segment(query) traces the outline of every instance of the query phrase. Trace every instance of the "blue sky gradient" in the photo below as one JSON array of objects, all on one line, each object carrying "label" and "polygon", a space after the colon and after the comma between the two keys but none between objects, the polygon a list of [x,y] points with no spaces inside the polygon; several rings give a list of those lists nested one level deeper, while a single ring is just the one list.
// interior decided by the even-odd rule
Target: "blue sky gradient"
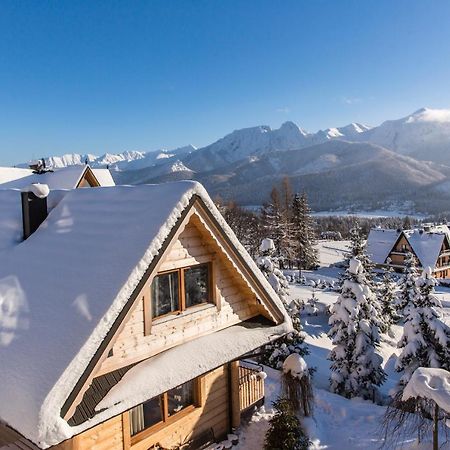
[{"label": "blue sky gradient", "polygon": [[190,143],[199,146],[206,145],[234,129],[263,124],[277,127],[286,120],[292,120],[310,131],[357,121],[377,126],[384,119],[401,117],[423,106],[450,108],[450,2],[434,0],[322,1],[183,0],[177,1],[5,1],[0,3],[0,165],[12,164],[43,156],[75,152],[100,154],[128,150],[151,150],[163,147],[172,148]]}]

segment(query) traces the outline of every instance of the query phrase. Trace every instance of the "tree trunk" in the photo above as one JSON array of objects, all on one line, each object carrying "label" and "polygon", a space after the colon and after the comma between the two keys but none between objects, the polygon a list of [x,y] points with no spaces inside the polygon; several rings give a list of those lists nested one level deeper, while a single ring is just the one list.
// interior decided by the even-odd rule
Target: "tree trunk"
[{"label": "tree trunk", "polygon": [[435,404],[434,417],[433,436],[433,450],[438,450],[439,447],[438,442],[438,422],[439,412],[439,408],[437,404]]}]

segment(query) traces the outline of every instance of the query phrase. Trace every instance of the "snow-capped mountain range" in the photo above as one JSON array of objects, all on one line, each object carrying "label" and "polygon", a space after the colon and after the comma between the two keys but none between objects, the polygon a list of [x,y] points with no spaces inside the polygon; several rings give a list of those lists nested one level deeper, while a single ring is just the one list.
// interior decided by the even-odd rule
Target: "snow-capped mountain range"
[{"label": "snow-capped mountain range", "polygon": [[[386,121],[374,128],[356,122],[342,127],[330,128],[313,133],[308,132],[292,122],[286,122],[276,129],[264,125],[236,130],[213,143],[198,149],[191,145],[172,150],[140,151],[128,151],[118,154],[105,154],[101,156],[73,154],[46,158],[47,165],[54,167],[88,163],[94,167],[109,167],[118,183],[148,183],[187,178],[202,181],[212,194],[237,200],[245,204],[259,204],[267,198],[272,185],[285,176],[290,177],[295,189],[306,189],[316,209],[351,206],[356,202],[380,205],[384,202],[414,202],[417,208],[428,208],[431,203],[450,202],[450,110],[422,108],[404,118]],[[425,195],[432,198],[431,202],[421,198]]]}]

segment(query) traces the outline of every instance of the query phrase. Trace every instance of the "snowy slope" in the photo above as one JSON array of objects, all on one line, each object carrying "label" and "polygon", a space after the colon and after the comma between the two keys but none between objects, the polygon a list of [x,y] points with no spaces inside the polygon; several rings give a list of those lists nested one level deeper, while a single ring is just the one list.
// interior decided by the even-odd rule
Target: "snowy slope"
[{"label": "snowy slope", "polygon": [[253,156],[271,153],[277,151],[298,150],[334,139],[350,139],[370,128],[360,124],[352,124],[339,128],[331,128],[313,133],[308,133],[293,122],[289,121],[282,124],[280,128],[274,129],[268,126],[260,126],[236,130],[215,142],[200,149],[187,157],[187,165],[195,170],[210,170],[217,169],[231,163],[243,160]]},{"label": "snowy slope", "polygon": [[402,154],[410,155],[416,158],[421,159],[450,164],[450,110],[446,109],[437,109],[421,108],[412,114],[396,120],[389,120],[384,122],[379,126],[357,135],[353,139],[361,141],[366,141],[377,144]]}]

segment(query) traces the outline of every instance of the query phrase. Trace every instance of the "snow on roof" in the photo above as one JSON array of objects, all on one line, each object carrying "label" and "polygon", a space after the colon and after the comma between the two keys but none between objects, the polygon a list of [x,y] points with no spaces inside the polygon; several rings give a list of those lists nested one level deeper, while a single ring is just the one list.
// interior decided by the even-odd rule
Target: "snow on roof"
[{"label": "snow on roof", "polygon": [[30,169],[23,168],[7,167],[0,167],[0,185],[6,183],[26,177],[30,176],[32,174],[32,170]]},{"label": "snow on roof", "polygon": [[418,367],[420,368],[416,369],[408,383],[404,389],[402,399],[405,401],[411,398],[416,398],[431,399],[442,409],[448,413],[450,413],[450,372],[443,369]]},{"label": "snow on roof", "polygon": [[102,187],[116,186],[113,178],[109,169],[103,169],[93,168],[91,169],[95,177],[98,181]]},{"label": "snow on roof", "polygon": [[413,250],[420,262],[422,267],[426,267],[429,266],[434,268],[436,264],[446,234],[443,232],[428,232],[416,230],[404,232]]},{"label": "snow on roof", "polygon": [[[0,190],[0,252],[9,248],[12,248],[23,240],[22,210],[21,207],[21,191],[10,189]],[[51,191],[47,199],[47,207],[49,211],[53,209],[67,191]],[[0,323],[1,321],[1,314],[0,316]]]},{"label": "snow on roof", "polygon": [[16,179],[1,184],[0,189],[21,189],[28,185],[36,183],[47,184],[51,190],[72,189],[76,187],[86,169],[86,166],[68,166],[68,167],[57,169],[39,174],[27,169],[12,169],[15,170],[27,170],[28,174]]},{"label": "snow on roof", "polygon": [[[85,171],[88,166],[84,165],[74,165],[48,171],[40,174],[34,172],[30,169],[0,167],[0,189],[21,189],[28,185],[38,183],[43,184],[47,184],[51,190],[57,190],[72,189],[76,188]],[[113,186],[115,185],[109,169],[91,169],[101,186]]]},{"label": "snow on roof", "polygon": [[[45,448],[69,438],[76,432],[60,416],[61,408],[153,259],[157,255],[169,233],[194,195],[199,195],[221,226],[284,317],[284,322],[290,327],[290,321],[279,299],[224,220],[202,186],[196,182],[184,181],[159,185],[124,186],[90,189],[77,189],[67,192],[42,225],[28,239],[0,254],[0,380],[0,419],[32,441]],[[95,418],[75,429],[77,433],[94,425]]]},{"label": "snow on roof", "polygon": [[388,256],[400,234],[399,230],[375,228],[370,230],[369,235],[367,241],[367,252],[370,257],[375,264],[384,264]]},{"label": "snow on roof", "polygon": [[157,395],[205,373],[256,349],[289,332],[290,328],[284,323],[275,327],[253,322],[244,322],[173,348],[138,364],[127,372],[119,383],[115,385],[96,407],[97,412],[110,407],[115,414],[133,407]]}]

